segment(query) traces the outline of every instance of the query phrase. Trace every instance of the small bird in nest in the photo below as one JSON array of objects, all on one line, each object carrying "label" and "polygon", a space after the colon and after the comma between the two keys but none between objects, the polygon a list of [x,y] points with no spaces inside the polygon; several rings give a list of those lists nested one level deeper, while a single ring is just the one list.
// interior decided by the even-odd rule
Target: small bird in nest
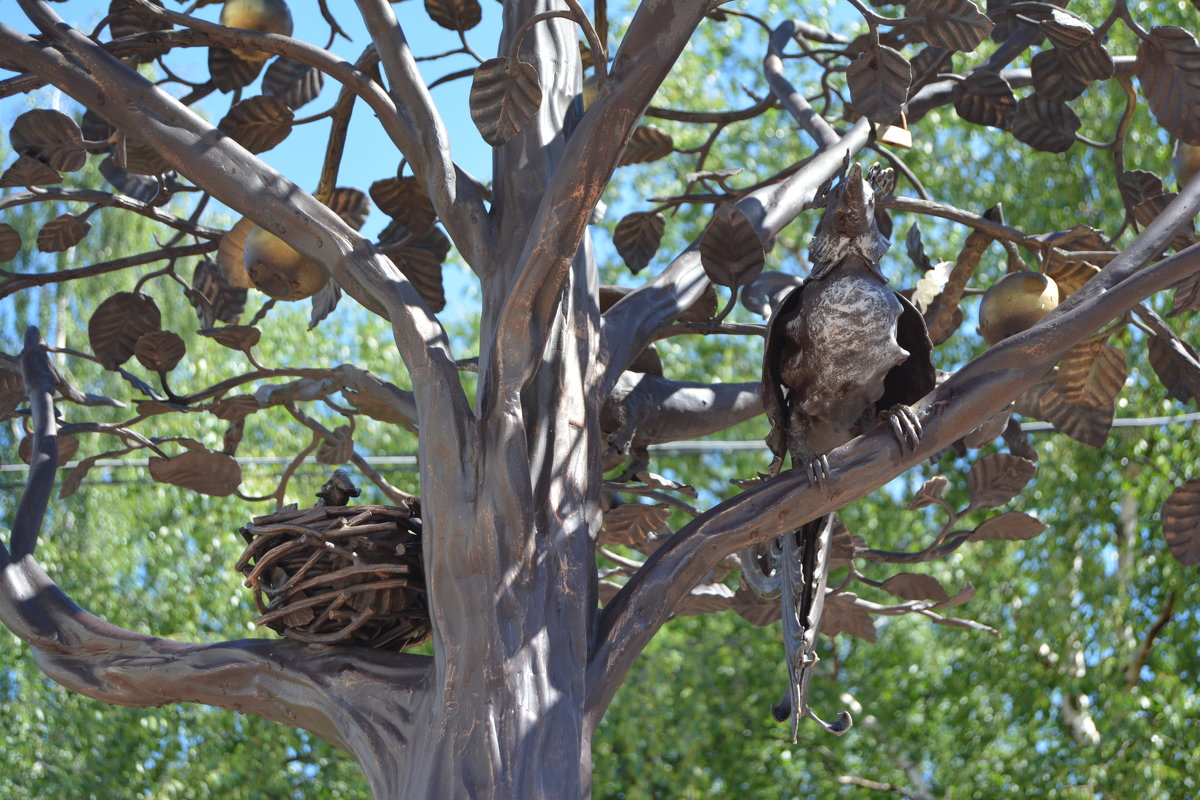
[{"label": "small bird in nest", "polygon": [[[766,441],[774,456],[770,474],[777,474],[789,454],[794,467],[806,468],[813,483],[821,486],[829,473],[828,452],[887,420],[903,451],[910,452],[918,446],[922,428],[910,405],[935,388],[935,372],[931,358],[932,347],[922,315],[902,296],[890,289],[880,269],[880,259],[890,245],[875,221],[875,199],[894,188],[894,172],[873,166],[865,175],[855,163],[836,185],[822,187],[815,204],[826,206],[810,246],[811,275],[785,298],[768,325],[762,375],[763,401],[772,427]],[[784,640],[790,679],[788,694],[772,711],[779,722],[791,717],[794,740],[801,717],[811,717],[831,732],[841,734],[851,727],[850,715],[843,710],[835,722],[827,724],[808,707],[807,696],[825,597],[833,516],[828,514],[769,544],[740,553],[745,584],[760,597],[781,596]]]}]

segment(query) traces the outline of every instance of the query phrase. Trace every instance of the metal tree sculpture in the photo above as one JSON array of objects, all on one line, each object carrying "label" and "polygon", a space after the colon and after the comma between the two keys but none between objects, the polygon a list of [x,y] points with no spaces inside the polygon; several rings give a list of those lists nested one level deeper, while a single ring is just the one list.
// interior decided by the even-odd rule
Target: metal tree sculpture
[{"label": "metal tree sculpture", "polygon": [[[1181,402],[1200,396],[1196,352],[1141,300],[1173,286],[1177,313],[1195,314],[1200,256],[1189,222],[1200,205],[1200,181],[1169,194],[1155,175],[1125,168],[1124,135],[1136,104],[1135,76],[1157,121],[1176,139],[1200,144],[1199,49],[1191,33],[1168,25],[1145,30],[1121,1],[1098,27],[1054,5],[992,3],[986,15],[970,0],[912,0],[894,17],[859,7],[869,32],[853,40],[806,22],[748,19],[769,32],[762,72],[770,91],[745,110],[694,113],[649,105],[698,27],[745,15],[705,0],[640,3],[611,56],[607,3],[595,2],[592,17],[574,0],[508,0],[496,57],[472,70],[471,113],[495,155],[490,187],[454,164],[448,134],[390,3],[356,0],[372,42],[353,64],[288,35],[290,25],[232,28],[146,0],[117,1],[92,35],[65,24],[46,0],[19,0],[31,29],[0,25],[6,97],[51,84],[79,104],[83,118],[40,109],[19,117],[9,136],[17,155],[0,177],[0,210],[44,202],[83,207],[44,224],[35,243],[41,252],[65,251],[89,233],[88,217],[102,207],[140,215],[171,231],[163,248],[57,272],[3,273],[0,296],[164,262],[101,304],[88,320],[90,353],[44,345],[34,329],[3,363],[0,411],[28,422],[29,479],[0,558],[0,618],[35,650],[40,667],[62,685],[115,705],[208,702],[307,729],[354,754],[378,797],[581,797],[590,793],[590,738],[636,656],[674,614],[734,607],[753,619],[765,616],[722,582],[730,556],[824,517],[962,438],[976,445],[999,435],[1012,405],[1094,445],[1105,439],[1124,374],[1123,353],[1105,341],[1111,321],[1143,329],[1156,373]],[[1111,151],[1127,219],[1121,229],[1026,233],[995,218],[900,194],[882,203],[892,212],[942,217],[973,229],[954,267],[930,266],[913,295],[937,345],[957,330],[964,290],[986,244],[999,240],[1022,269],[1021,247],[1072,296],[1048,317],[969,362],[913,406],[924,432],[915,448],[900,454],[889,432],[871,431],[832,451],[824,488],[811,485],[806,468],[768,477],[701,512],[675,496],[682,489],[645,471],[650,445],[716,432],[762,413],[757,385],[675,380],[655,373],[654,339],[697,334],[763,335],[763,325],[725,321],[737,296],[766,311],[783,282],[763,271],[765,251],[845,162],[869,144],[901,166],[890,149],[934,107],[951,104],[966,121],[999,128],[1029,147],[1063,153],[1079,142]],[[364,417],[418,431],[422,544],[433,655],[266,639],[194,645],[121,630],[79,609],[33,558],[57,469],[76,433],[102,443],[63,479],[70,493],[101,455],[148,450],[153,478],[219,497],[239,491],[241,433],[268,407],[283,407],[314,439],[325,463],[353,463],[398,507],[417,502],[373,472],[354,447],[354,423]],[[965,512],[1005,505],[1033,475],[1029,449],[983,456],[970,471],[970,506],[956,511],[942,496],[947,479],[931,479],[910,505],[942,504],[950,519],[927,547],[905,553],[878,549],[835,530],[830,565],[847,573],[825,596],[824,632],[870,634],[870,614],[918,613],[937,623],[964,625],[937,612],[962,600],[907,572],[883,584],[906,602],[884,606],[855,597],[856,561],[915,563],[945,556],[968,541],[1036,536],[1042,524],[1016,511],[994,516],[972,530],[953,529]],[[270,368],[256,362],[259,327],[273,304],[311,295],[316,326],[344,293],[388,322],[413,390],[351,365]],[[674,141],[645,117],[710,128],[685,193],[620,220],[613,242],[633,270],[660,263],[656,276],[624,295],[599,288],[588,223],[616,168],[674,153]],[[735,186],[736,171],[707,168],[711,146],[732,122],[781,108],[804,134],[795,165]],[[254,369],[187,393],[166,381],[187,350],[153,300],[182,283],[205,335],[247,356]],[[324,79],[338,83],[321,182],[311,195],[256,158],[302,125],[292,111],[317,96]],[[368,105],[413,174],[380,179],[366,192],[336,186],[351,108]],[[441,321],[440,264],[452,247],[482,287],[478,359],[457,359]],[[126,381],[137,412],[115,425],[89,421],[88,406],[111,401],[80,391],[52,365],[51,358],[90,358]],[[1129,98],[1110,145],[1077,137],[1073,98],[1114,85]],[[667,208],[699,202],[718,206],[701,240],[663,263],[656,257]],[[1163,512],[1171,552],[1189,564],[1200,560],[1195,482],[1182,486]],[[229,424],[222,453],[190,440],[144,436],[146,422],[185,412],[210,414]],[[477,0],[426,1],[432,19],[465,37],[481,16]],[[62,175],[96,158],[114,192],[58,187]],[[176,53],[206,47],[210,79],[189,85],[170,68]],[[621,493],[661,498],[695,516],[676,531],[666,528],[667,506],[610,502]],[[246,217],[226,232],[199,222],[211,197]],[[219,90],[233,102],[215,127],[190,107]],[[329,399],[349,423],[331,432],[301,409]],[[393,218],[377,242],[356,232],[372,203]],[[1107,34],[1119,22],[1138,39],[1137,55],[1110,55]],[[950,52],[971,52],[990,35],[1000,45],[950,77]],[[23,246],[13,227],[0,226],[0,253],[11,259]],[[240,324],[250,290],[270,295],[250,324]],[[710,300],[712,283],[734,290],[721,313]],[[474,403],[459,378],[465,369],[479,372]],[[644,561],[610,551],[613,542],[642,548]],[[156,85],[136,69],[149,62],[167,76]],[[597,578],[598,552],[618,565]],[[1031,69],[1009,67],[1033,47]],[[596,94],[584,110],[585,69]],[[289,470],[272,497],[283,503]]]}]

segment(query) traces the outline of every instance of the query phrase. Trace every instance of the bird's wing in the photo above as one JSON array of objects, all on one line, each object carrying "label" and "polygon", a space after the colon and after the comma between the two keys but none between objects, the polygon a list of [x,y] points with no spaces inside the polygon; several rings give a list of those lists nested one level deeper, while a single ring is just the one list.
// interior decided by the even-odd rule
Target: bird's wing
[{"label": "bird's wing", "polygon": [[905,361],[892,369],[885,378],[884,394],[876,404],[876,410],[885,411],[899,404],[911,405],[934,389],[936,382],[936,373],[932,361],[933,348],[923,316],[902,294],[895,293],[903,308],[897,323],[897,343],[910,354]]},{"label": "bird's wing", "polygon": [[771,425],[771,431],[767,438],[767,444],[778,459],[782,459],[787,452],[786,433],[791,404],[795,400],[787,394],[781,371],[785,357],[795,353],[799,343],[790,341],[786,326],[802,308],[803,291],[808,282],[806,281],[789,292],[769,321],[765,342],[762,375],[762,397],[766,413]]}]

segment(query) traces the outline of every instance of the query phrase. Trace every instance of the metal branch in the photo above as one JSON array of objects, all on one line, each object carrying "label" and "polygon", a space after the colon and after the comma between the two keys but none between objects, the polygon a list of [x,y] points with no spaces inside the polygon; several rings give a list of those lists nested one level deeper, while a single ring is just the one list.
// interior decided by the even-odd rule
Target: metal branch
[{"label": "metal branch", "polygon": [[547,188],[531,225],[518,263],[523,265],[500,308],[495,337],[484,365],[481,409],[502,407],[517,396],[539,366],[549,327],[557,312],[560,296],[593,210],[618,163],[618,159],[648,103],[707,11],[708,4],[699,0],[685,2],[641,4],[615,56],[606,91],[599,95],[569,138],[559,167]]},{"label": "metal branch", "polygon": [[81,267],[51,272],[27,273],[0,273],[0,299],[31,287],[63,282],[90,277],[163,260],[171,260],[196,255],[201,255],[215,251],[219,245],[219,241],[210,241],[191,245],[162,249]]},{"label": "metal branch", "polygon": [[[57,429],[53,403],[53,394],[56,384],[54,372],[42,347],[39,329],[31,326],[26,330],[20,364],[22,375],[29,394],[33,430],[31,434],[32,447],[26,489],[21,498],[11,530],[11,559],[19,562],[35,551],[38,536],[45,516],[58,462]],[[0,566],[8,568],[11,562],[8,550],[0,542]]]},{"label": "metal branch", "polygon": [[829,453],[832,469],[822,489],[810,484],[804,470],[790,470],[713,508],[671,536],[603,610],[590,660],[588,714],[600,718],[633,660],[687,592],[727,554],[770,539],[854,501],[960,438],[1034,384],[1069,348],[1154,293],[1200,271],[1200,243],[1150,266],[1145,266],[1165,248],[1175,233],[1200,210],[1200,180],[1194,180],[1125,251],[1059,308],[1025,332],[1005,340],[971,362],[916,405],[924,430],[919,448],[902,456],[889,432],[881,428]]},{"label": "metal branch", "polygon": [[487,274],[495,237],[477,183],[456,166],[452,159],[448,133],[422,77],[390,4],[384,0],[357,0],[357,4],[380,56],[389,85],[389,93],[394,100],[402,139],[395,140],[426,189],[443,224],[465,261],[479,274]]},{"label": "metal branch", "polygon": [[810,26],[796,20],[790,20],[781,24],[773,31],[769,41],[768,51],[763,63],[763,70],[773,93],[801,127],[813,137],[819,147],[832,147],[839,138],[832,126],[811,107],[804,95],[794,87],[784,74],[782,56],[786,44]]},{"label": "metal branch", "polygon": [[168,226],[188,235],[214,240],[220,239],[224,231],[196,224],[189,220],[176,216],[150,204],[122,195],[117,195],[102,191],[61,187],[45,189],[36,189],[17,192],[0,197],[0,211],[36,202],[77,202],[131,211]]}]

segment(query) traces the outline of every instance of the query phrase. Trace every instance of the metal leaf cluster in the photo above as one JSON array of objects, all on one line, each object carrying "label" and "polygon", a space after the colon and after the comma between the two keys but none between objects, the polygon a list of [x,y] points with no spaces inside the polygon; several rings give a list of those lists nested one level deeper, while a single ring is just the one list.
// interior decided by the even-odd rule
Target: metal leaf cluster
[{"label": "metal leaf cluster", "polygon": [[144,335],[161,329],[161,314],[156,303],[150,296],[140,293],[120,292],[111,296],[100,304],[89,319],[88,328],[89,343],[100,364],[108,369],[116,369],[133,355],[139,338]]}]

